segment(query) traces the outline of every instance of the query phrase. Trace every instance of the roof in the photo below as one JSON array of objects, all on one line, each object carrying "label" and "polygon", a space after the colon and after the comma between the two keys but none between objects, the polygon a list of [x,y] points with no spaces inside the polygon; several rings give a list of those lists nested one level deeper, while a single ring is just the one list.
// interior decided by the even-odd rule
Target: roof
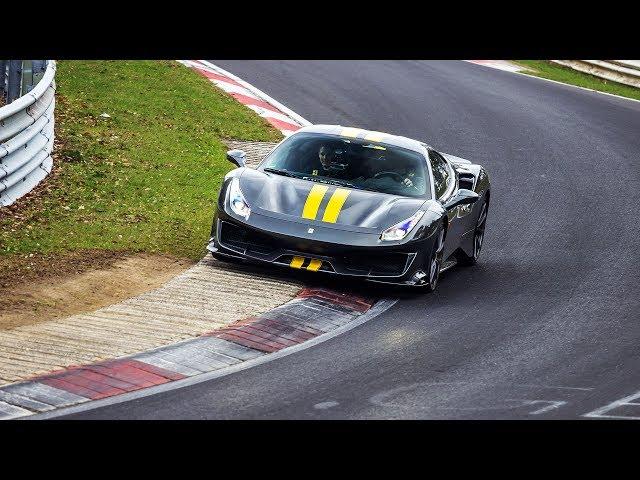
[{"label": "roof", "polygon": [[423,153],[425,143],[405,137],[382,132],[374,131],[351,127],[346,127],[338,125],[311,125],[300,129],[295,133],[321,133],[340,136],[346,138],[352,138],[363,139],[408,149],[421,153]]}]

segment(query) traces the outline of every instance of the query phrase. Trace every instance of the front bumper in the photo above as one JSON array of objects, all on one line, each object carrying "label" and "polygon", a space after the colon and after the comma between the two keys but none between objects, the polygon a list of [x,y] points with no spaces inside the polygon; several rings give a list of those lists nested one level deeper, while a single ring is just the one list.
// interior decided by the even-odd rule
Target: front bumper
[{"label": "front bumper", "polygon": [[402,245],[384,245],[375,240],[353,232],[328,231],[318,232],[319,239],[300,235],[308,231],[308,225],[301,226],[298,222],[289,222],[271,218],[260,218],[255,214],[252,219],[253,223],[268,224],[270,229],[266,230],[255,225],[241,222],[221,211],[214,219],[210,240],[207,249],[215,255],[303,270],[357,278],[369,281],[409,286],[420,286],[426,283],[426,268],[427,260],[425,252],[431,252],[433,239],[425,238]]}]

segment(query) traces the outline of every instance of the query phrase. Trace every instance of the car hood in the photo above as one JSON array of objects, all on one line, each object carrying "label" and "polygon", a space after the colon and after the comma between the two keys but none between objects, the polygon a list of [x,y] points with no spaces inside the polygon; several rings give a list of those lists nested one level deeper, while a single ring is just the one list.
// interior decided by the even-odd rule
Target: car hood
[{"label": "car hood", "polygon": [[[412,216],[425,202],[425,198],[411,198],[330,185],[267,173],[247,168],[240,177],[240,187],[253,212],[287,218],[292,221],[303,222],[311,224],[320,224],[326,227],[365,232],[380,232],[391,226]],[[327,187],[323,194],[321,187]]]}]

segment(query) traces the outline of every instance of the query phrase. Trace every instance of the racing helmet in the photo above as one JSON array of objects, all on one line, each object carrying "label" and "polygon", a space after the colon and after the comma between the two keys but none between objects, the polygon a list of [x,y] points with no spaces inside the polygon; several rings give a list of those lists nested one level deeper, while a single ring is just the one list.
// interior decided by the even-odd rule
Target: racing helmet
[{"label": "racing helmet", "polygon": [[321,145],[318,154],[322,167],[325,171],[338,170],[345,170],[349,165],[344,149],[340,148],[337,148],[325,143]]}]

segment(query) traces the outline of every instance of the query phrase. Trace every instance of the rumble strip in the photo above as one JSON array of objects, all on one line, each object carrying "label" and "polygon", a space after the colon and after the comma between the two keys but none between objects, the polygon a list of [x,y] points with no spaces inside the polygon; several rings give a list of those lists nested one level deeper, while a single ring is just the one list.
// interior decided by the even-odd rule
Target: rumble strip
[{"label": "rumble strip", "polygon": [[241,103],[254,111],[286,136],[292,134],[303,126],[311,125],[308,121],[273,99],[263,92],[230,73],[204,60],[179,60],[179,62],[193,69],[207,78],[218,87],[229,94]]}]

